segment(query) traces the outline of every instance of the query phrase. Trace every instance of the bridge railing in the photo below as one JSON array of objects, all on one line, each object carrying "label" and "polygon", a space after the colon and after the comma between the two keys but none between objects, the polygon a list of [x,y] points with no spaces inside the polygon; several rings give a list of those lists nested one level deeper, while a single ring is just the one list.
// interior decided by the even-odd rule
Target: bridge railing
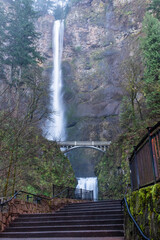
[{"label": "bridge railing", "polygon": [[89,190],[74,188],[61,186],[53,185],[53,197],[57,197],[73,199],[84,200],[91,200],[92,202],[93,198],[93,191]]},{"label": "bridge railing", "polygon": [[148,132],[143,138],[140,142],[135,148],[132,154],[130,160],[129,158],[131,177],[131,184],[132,190],[136,190],[142,187],[153,184],[159,181],[160,181],[160,122],[158,122],[155,126],[151,128],[147,128]]}]

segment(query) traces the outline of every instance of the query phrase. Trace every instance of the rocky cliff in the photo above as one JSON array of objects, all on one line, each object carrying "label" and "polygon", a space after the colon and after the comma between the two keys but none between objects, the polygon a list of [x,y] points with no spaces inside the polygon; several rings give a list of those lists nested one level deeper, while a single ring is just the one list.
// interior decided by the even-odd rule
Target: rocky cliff
[{"label": "rocky cliff", "polygon": [[[142,22],[146,6],[146,0],[80,0],[73,3],[65,20],[64,48],[63,55],[63,63],[64,99],[66,108],[67,128],[67,140],[112,140],[120,131],[118,124],[120,110],[120,106],[123,95],[122,83],[123,81],[122,66],[123,61],[134,55],[138,48],[138,40],[141,33]],[[47,58],[44,75],[48,82],[51,73],[52,65],[52,53],[51,34],[53,18],[49,15],[39,19],[38,27],[42,33],[42,37],[40,43],[40,47]],[[84,175],[87,176],[94,174],[94,167],[91,168],[94,164],[97,154],[92,151],[92,157],[86,162],[88,158],[88,151],[80,151],[69,155],[69,156],[78,176]]]},{"label": "rocky cliff", "polygon": [[[138,48],[138,39],[141,32],[142,22],[145,10],[146,1],[142,0],[81,0],[74,4],[66,18],[66,22],[64,40],[63,65],[64,93],[64,99],[66,104],[67,130],[69,140],[112,140],[120,131],[118,124],[120,110],[120,106],[123,94],[122,84],[123,80],[123,75],[121,74],[122,64],[127,58],[134,55]],[[94,155],[93,159],[98,157]],[[73,158],[75,162],[75,154]],[[92,158],[91,162],[95,162]],[[85,160],[87,157],[83,156]]]},{"label": "rocky cliff", "polygon": [[123,93],[121,87],[121,83],[123,80],[121,76],[121,66],[123,61],[134,54],[137,44],[137,39],[140,32],[144,13],[144,1],[126,0],[82,0],[73,6],[67,17],[66,22],[64,41],[63,70],[65,89],[66,114],[68,122],[68,139],[87,140],[108,140],[113,139],[114,135],[118,133],[119,129],[117,124],[120,110],[120,105]]}]

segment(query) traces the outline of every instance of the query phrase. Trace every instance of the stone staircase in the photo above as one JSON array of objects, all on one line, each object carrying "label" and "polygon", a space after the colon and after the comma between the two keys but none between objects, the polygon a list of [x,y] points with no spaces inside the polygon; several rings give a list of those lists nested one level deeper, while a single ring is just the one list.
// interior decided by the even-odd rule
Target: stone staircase
[{"label": "stone staircase", "polygon": [[0,238],[30,238],[28,239],[37,238],[50,238],[54,239],[61,238],[66,238],[70,239],[77,238],[86,238],[109,239],[120,240],[124,239],[123,222],[123,211],[121,211],[121,205],[119,200],[113,200],[111,201],[102,201],[83,203],[79,203],[71,204],[65,207],[58,212],[51,214],[25,214],[21,215],[13,222],[10,225],[4,232],[0,233]]}]

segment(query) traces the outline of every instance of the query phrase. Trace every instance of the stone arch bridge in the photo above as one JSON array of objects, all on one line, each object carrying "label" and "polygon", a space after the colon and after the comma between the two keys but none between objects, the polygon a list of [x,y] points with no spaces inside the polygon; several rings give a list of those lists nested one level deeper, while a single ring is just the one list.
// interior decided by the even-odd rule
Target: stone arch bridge
[{"label": "stone arch bridge", "polygon": [[97,150],[103,153],[105,153],[105,152],[107,148],[111,143],[111,141],[65,141],[63,142],[57,142],[58,145],[64,150],[61,150],[65,153],[66,153],[75,149],[82,148],[89,148]]}]

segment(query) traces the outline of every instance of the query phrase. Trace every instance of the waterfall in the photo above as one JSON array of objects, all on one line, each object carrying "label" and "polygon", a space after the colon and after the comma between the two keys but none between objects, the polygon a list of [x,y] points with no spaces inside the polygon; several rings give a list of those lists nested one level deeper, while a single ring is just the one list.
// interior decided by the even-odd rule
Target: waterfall
[{"label": "waterfall", "polygon": [[93,190],[93,195],[94,201],[97,200],[98,200],[98,184],[97,177],[90,177],[86,178],[77,178],[78,182],[78,184],[76,188],[79,189],[89,190]]},{"label": "waterfall", "polygon": [[50,140],[54,140],[58,141],[61,140],[61,141],[65,140],[65,128],[64,111],[63,100],[62,89],[63,85],[62,80],[61,59],[62,59],[63,45],[64,24],[64,20],[57,20],[54,22],[53,29],[52,45],[53,51],[53,68],[51,80],[50,91],[50,112],[51,110],[50,116],[46,123],[46,127],[45,134],[46,138]]},{"label": "waterfall", "polygon": [[[57,20],[54,22],[53,29],[52,45],[53,51],[53,68],[50,86],[50,113],[51,111],[49,118],[46,122],[45,124],[45,128],[43,128],[43,132],[45,136],[48,140],[63,141],[64,141],[66,137],[65,134],[65,123],[64,112],[63,97],[62,90],[63,86],[62,77],[61,63],[63,48],[64,21],[62,20]],[[78,182],[77,189],[92,190],[93,190],[93,194],[94,200],[98,200],[98,187],[97,178],[95,177],[90,177],[86,178],[77,178]],[[83,193],[82,196],[83,198]]]}]

